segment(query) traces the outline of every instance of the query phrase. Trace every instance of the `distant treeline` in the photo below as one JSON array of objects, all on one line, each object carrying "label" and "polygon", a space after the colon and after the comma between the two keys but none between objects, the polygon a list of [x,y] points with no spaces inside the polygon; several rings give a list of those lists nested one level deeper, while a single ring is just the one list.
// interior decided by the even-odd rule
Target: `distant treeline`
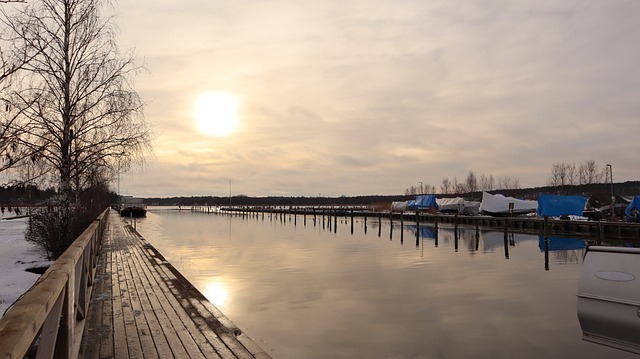
[{"label": "distant treeline", "polygon": [[22,205],[39,203],[55,195],[56,191],[50,188],[43,190],[34,185],[28,185],[20,184],[20,185],[0,187],[0,203],[5,204],[9,204],[13,203]]},{"label": "distant treeline", "polygon": [[[389,203],[393,201],[404,201],[415,198],[415,195],[374,195],[327,197],[308,197],[304,196],[290,197],[279,196],[257,197],[251,197],[243,195],[231,196],[233,197],[204,196],[157,198],[146,198],[145,202],[149,205],[175,205],[186,206],[201,205],[224,206],[230,205],[237,206],[249,205],[256,206],[309,206],[372,205],[382,203]],[[611,193],[611,184],[600,183],[587,185],[550,186],[531,188],[488,191],[493,194],[497,193],[518,198],[535,199],[542,194],[574,194],[587,196],[596,195],[600,197],[608,197]],[[629,181],[622,183],[614,183],[613,187],[615,195],[626,196],[640,195],[640,181]],[[439,195],[437,197],[463,197],[469,200],[481,200],[482,192]]]},{"label": "distant treeline", "polygon": [[161,198],[146,198],[144,202],[148,205],[177,205],[186,206],[201,205],[224,206],[243,206],[247,205],[256,206],[322,206],[355,205],[365,205],[384,202],[399,201],[404,201],[415,197],[416,196],[398,195],[383,195],[326,197],[307,197],[303,196],[291,197],[278,196],[260,197],[251,197],[243,195],[229,197],[207,196],[179,197]]}]

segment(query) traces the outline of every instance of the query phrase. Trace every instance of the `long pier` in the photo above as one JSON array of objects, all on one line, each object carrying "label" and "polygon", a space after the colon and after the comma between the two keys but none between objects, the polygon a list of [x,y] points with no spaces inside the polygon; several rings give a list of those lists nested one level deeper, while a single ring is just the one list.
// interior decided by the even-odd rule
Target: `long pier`
[{"label": "long pier", "polygon": [[268,354],[236,326],[211,303],[150,244],[114,212],[106,210],[44,274],[37,282],[0,320],[0,358],[42,357],[59,358],[271,358]]},{"label": "long pier", "polygon": [[[590,239],[599,244],[603,240],[635,240],[640,241],[640,223],[612,221],[575,220],[551,218],[541,218],[525,216],[509,216],[497,217],[482,215],[468,215],[416,212],[379,212],[360,207],[353,208],[345,207],[259,207],[243,206],[241,207],[222,207],[218,210],[223,213],[234,213],[242,215],[253,215],[258,216],[266,214],[283,216],[288,215],[328,219],[342,217],[352,218],[356,217],[371,218],[379,220],[386,219],[392,222],[415,222],[421,224],[433,224],[436,228],[440,224],[464,225],[474,227],[490,228],[498,230],[508,230],[513,232],[545,235],[572,236]],[[211,212],[211,207],[203,206],[194,206],[192,211]]]},{"label": "long pier", "polygon": [[103,358],[107,357],[130,358],[270,358],[267,354],[212,304],[146,240],[117,215],[110,218],[97,271],[93,298],[90,307],[88,321],[79,356],[83,358]]}]

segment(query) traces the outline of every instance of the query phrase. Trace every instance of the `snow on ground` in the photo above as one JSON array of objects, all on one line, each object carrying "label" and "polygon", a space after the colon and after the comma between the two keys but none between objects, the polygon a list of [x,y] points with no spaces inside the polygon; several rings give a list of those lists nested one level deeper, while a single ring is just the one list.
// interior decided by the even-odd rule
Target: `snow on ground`
[{"label": "snow on ground", "polygon": [[51,262],[47,261],[43,252],[37,248],[35,244],[27,242],[24,238],[24,234],[27,228],[28,218],[7,219],[9,215],[3,216],[0,219],[0,317],[4,314],[7,309],[25,292],[33,285],[40,275],[25,271],[26,269],[36,267],[47,267]]}]

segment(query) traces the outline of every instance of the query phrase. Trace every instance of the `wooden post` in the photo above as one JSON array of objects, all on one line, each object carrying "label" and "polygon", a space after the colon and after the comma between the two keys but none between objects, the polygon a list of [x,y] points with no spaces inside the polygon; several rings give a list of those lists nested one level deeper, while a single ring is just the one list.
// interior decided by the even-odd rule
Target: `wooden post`
[{"label": "wooden post", "polygon": [[548,271],[549,269],[549,250],[550,242],[547,236],[545,236],[544,239],[544,258],[545,264],[544,262],[545,270]]},{"label": "wooden post", "polygon": [[439,242],[438,244],[439,236],[439,232],[436,228],[435,233],[435,246],[437,249]]},{"label": "wooden post", "polygon": [[416,240],[418,240],[419,239],[420,225],[418,213],[417,209],[416,212]]},{"label": "wooden post", "polygon": [[325,228],[325,210],[322,210],[322,224],[324,230]]},{"label": "wooden post", "polygon": [[355,233],[354,232],[354,219],[353,210],[352,208],[350,212],[351,228],[351,234]]},{"label": "wooden post", "polygon": [[366,235],[367,231],[367,218],[368,218],[365,214],[364,217],[364,232]]},{"label": "wooden post", "polygon": [[454,244],[455,252],[458,252],[459,244],[459,235],[457,230],[454,230]]},{"label": "wooden post", "polygon": [[509,259],[509,246],[508,237],[508,233],[505,226],[504,237],[504,248],[505,258],[508,259]]}]

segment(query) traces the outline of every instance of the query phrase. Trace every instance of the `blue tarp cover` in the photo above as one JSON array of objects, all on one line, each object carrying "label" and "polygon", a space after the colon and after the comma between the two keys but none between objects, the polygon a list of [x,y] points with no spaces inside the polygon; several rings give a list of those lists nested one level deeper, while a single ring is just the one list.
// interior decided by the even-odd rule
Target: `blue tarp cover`
[{"label": "blue tarp cover", "polygon": [[538,206],[537,213],[541,216],[555,216],[572,215],[583,216],[583,214],[587,199],[583,196],[572,196],[550,195],[541,195],[538,200]]},{"label": "blue tarp cover", "polygon": [[416,196],[415,203],[415,208],[422,209],[434,208],[438,209],[438,206],[436,202],[436,195],[418,195],[420,196]]},{"label": "blue tarp cover", "polygon": [[[587,247],[587,244],[584,240],[575,238],[549,237],[548,248],[549,251],[571,250],[578,249],[582,249]],[[544,236],[539,236],[539,248],[542,253],[545,249]]]},{"label": "blue tarp cover", "polygon": [[410,200],[406,202],[408,203],[407,204],[406,208],[410,210],[414,210],[416,209],[415,200]]},{"label": "blue tarp cover", "polygon": [[634,209],[635,209],[640,212],[640,196],[634,196],[633,200],[630,202],[625,211],[625,213],[627,221],[628,221],[632,220],[632,214]]}]

